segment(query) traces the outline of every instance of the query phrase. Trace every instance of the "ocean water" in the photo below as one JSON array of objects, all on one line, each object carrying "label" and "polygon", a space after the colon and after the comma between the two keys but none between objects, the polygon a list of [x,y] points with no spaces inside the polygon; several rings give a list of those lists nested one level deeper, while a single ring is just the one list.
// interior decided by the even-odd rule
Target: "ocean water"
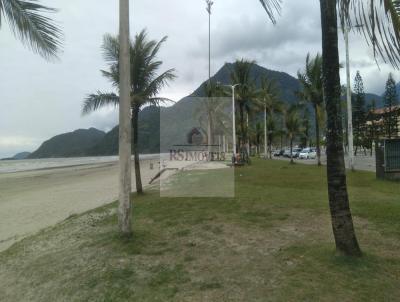
[{"label": "ocean water", "polygon": [[[105,156],[101,157],[90,157],[68,158],[57,158],[39,159],[17,160],[10,160],[0,161],[0,173],[12,173],[17,172],[37,170],[44,169],[65,167],[83,165],[97,164],[104,163],[114,162],[118,161],[118,156]],[[140,159],[146,159],[159,158],[159,154],[143,154],[145,155],[140,155]]]}]

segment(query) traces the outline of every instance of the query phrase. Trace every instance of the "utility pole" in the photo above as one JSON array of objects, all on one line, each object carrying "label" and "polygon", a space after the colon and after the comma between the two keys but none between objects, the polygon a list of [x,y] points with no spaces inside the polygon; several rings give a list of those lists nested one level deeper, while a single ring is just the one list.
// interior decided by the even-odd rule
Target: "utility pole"
[{"label": "utility pole", "polygon": [[209,17],[209,59],[208,57],[209,61],[209,82],[211,79],[211,22],[212,6],[214,3],[214,2],[210,0],[206,0],[207,7],[206,9],[208,13]]},{"label": "utility pole", "polygon": [[348,123],[348,152],[349,164],[349,168],[353,171],[355,170],[354,161],[354,152],[353,133],[352,110],[351,90],[350,83],[350,70],[349,47],[349,40],[348,35],[350,29],[348,25],[344,25],[343,32],[344,32],[344,36],[346,52],[346,64],[347,86],[347,111],[348,119],[347,117]]},{"label": "utility pole", "polygon": [[236,126],[235,107],[235,88],[241,84],[236,84],[231,86],[232,92],[232,115],[233,139],[233,155],[236,159]]},{"label": "utility pole", "polygon": [[119,15],[120,20],[119,29],[119,41],[120,47],[119,66],[120,79],[119,88],[120,92],[119,113],[119,167],[120,171],[119,176],[119,195],[118,218],[119,226],[121,233],[128,236],[132,234],[131,213],[131,140],[131,118],[130,85],[131,81],[130,76],[130,53],[129,30],[129,0],[120,0]]}]

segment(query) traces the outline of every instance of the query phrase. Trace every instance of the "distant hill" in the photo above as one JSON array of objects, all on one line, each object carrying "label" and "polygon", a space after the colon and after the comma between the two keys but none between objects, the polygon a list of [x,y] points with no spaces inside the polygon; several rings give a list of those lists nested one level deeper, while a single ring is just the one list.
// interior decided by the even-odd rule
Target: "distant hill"
[{"label": "distant hill", "polygon": [[[138,144],[140,153],[144,154],[159,153],[160,133],[160,108],[152,106],[143,109],[139,115],[139,142]],[[86,150],[85,155],[90,156],[105,156],[118,154],[118,147],[119,127],[117,126],[109,132],[96,144]]]},{"label": "distant hill", "polygon": [[15,160],[22,160],[28,158],[28,156],[32,153],[28,152],[21,152],[19,153],[18,153],[12,157]]},{"label": "distant hill", "polygon": [[16,154],[12,157],[8,158],[3,158],[0,160],[22,160],[28,158],[28,156],[32,153],[28,152],[21,152]]},{"label": "distant hill", "polygon": [[105,132],[98,130],[94,128],[88,129],[81,129],[68,133],[58,135],[44,142],[38,149],[27,157],[31,159],[42,158],[72,157],[85,156],[88,148],[92,147],[101,141],[101,139],[105,136]]},{"label": "distant hill", "polygon": [[378,108],[382,108],[384,105],[383,101],[383,97],[375,94],[370,93],[366,93],[365,95],[365,99],[367,108],[372,104],[372,100],[375,100],[376,102],[376,107]]}]

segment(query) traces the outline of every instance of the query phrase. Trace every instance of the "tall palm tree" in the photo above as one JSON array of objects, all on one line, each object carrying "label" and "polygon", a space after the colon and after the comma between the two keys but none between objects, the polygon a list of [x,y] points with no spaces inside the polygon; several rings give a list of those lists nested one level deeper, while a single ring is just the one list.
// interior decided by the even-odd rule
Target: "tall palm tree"
[{"label": "tall palm tree", "polygon": [[35,0],[0,0],[0,29],[4,17],[7,21],[15,36],[19,38],[22,42],[22,43],[27,45],[35,52],[47,59],[56,57],[60,47],[61,47],[61,38],[62,34],[60,29],[56,25],[49,17],[42,15],[42,13],[52,13],[56,11],[55,9],[41,5]]},{"label": "tall palm tree", "polygon": [[[133,138],[133,149],[135,169],[136,189],[139,194],[143,192],[141,179],[139,153],[138,146],[138,120],[140,109],[146,105],[153,105],[158,106],[160,103],[170,101],[169,99],[157,96],[162,88],[175,78],[174,69],[170,69],[158,75],[158,71],[163,62],[156,59],[162,44],[166,41],[167,37],[165,37],[159,41],[148,40],[146,31],[142,30],[131,43],[130,49],[131,59],[130,69],[131,77],[131,104],[132,116]],[[109,65],[109,71],[102,70],[103,76],[110,80],[115,87],[118,87],[119,81],[119,67],[118,60],[120,47],[119,46],[118,38],[110,35],[105,35],[102,48],[104,57]],[[107,105],[119,105],[119,96],[113,92],[109,93],[99,92],[89,95],[84,101],[82,111],[83,114],[87,114]]]},{"label": "tall palm tree", "polygon": [[261,77],[261,86],[257,94],[257,101],[259,108],[263,111],[264,115],[264,145],[265,157],[267,157],[267,153],[269,153],[270,160],[272,157],[272,150],[268,147],[270,146],[268,136],[269,129],[267,119],[272,119],[275,112],[282,112],[282,103],[279,97],[279,93],[275,82],[266,78],[267,77]]},{"label": "tall palm tree", "polygon": [[255,62],[242,59],[235,62],[231,74],[231,80],[232,84],[239,84],[236,89],[236,101],[238,104],[239,115],[240,133],[240,143],[241,149],[246,144],[247,140],[247,129],[245,125],[245,113],[249,114],[251,110],[252,106],[252,101],[254,101],[256,94],[255,82],[251,77],[251,70]]},{"label": "tall palm tree", "polygon": [[293,143],[296,136],[300,135],[302,131],[302,120],[300,116],[300,113],[299,108],[297,104],[294,104],[290,106],[284,111],[284,116],[286,131],[290,144],[290,161],[292,165],[294,163],[293,156]]},{"label": "tall palm tree", "polygon": [[298,93],[301,99],[311,104],[314,110],[315,120],[315,128],[317,156],[318,162],[318,166],[321,166],[320,133],[321,125],[324,118],[323,84],[322,69],[322,58],[318,53],[316,57],[311,59],[308,53],[306,60],[305,72],[298,72],[298,78],[302,86],[302,90]]}]

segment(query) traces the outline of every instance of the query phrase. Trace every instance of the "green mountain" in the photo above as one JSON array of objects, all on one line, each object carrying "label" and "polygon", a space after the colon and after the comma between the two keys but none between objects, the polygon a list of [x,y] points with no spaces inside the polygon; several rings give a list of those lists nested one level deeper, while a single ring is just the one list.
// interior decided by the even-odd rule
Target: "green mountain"
[{"label": "green mountain", "polygon": [[[143,154],[159,153],[160,133],[160,108],[156,107],[146,107],[139,113],[139,152]],[[87,149],[85,153],[86,156],[105,156],[118,154],[118,147],[119,127],[117,126],[109,132],[96,144]]]},{"label": "green mountain", "polygon": [[44,158],[74,157],[85,156],[87,155],[87,149],[92,147],[101,141],[105,134],[103,131],[98,130],[94,128],[88,129],[80,129],[73,132],[58,135],[44,142],[35,152],[31,153],[28,157],[29,159]]},{"label": "green mountain", "polygon": [[[297,99],[295,95],[296,91],[300,90],[301,86],[298,80],[290,75],[284,72],[270,70],[256,64],[254,64],[252,68],[250,73],[250,77],[254,79],[258,88],[260,87],[260,83],[263,76],[273,80],[276,82],[277,87],[281,92],[281,97],[285,102],[292,103],[296,101]],[[233,70],[234,64],[232,63],[225,63],[223,67],[212,77],[212,81],[219,82],[224,85],[231,84],[231,74]],[[191,96],[204,96],[204,88],[207,81],[204,81],[201,85]]]},{"label": "green mountain", "polygon": [[22,152],[15,154],[12,158],[15,160],[20,160],[28,158],[28,156],[32,153],[28,152]]}]

